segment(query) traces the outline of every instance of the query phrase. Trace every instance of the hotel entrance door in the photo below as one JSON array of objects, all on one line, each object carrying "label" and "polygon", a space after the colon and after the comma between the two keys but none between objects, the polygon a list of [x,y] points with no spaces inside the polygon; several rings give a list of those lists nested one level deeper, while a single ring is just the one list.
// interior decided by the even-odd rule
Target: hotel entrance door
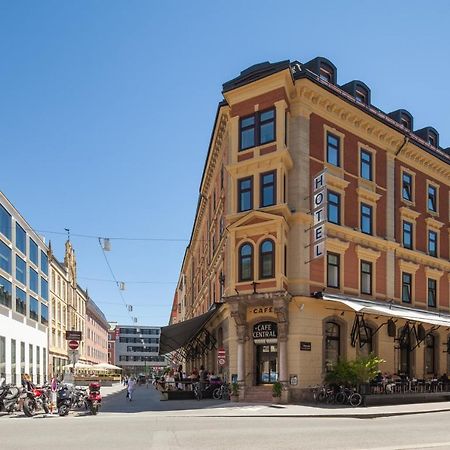
[{"label": "hotel entrance door", "polygon": [[256,368],[257,384],[262,384],[273,383],[278,380],[277,344],[268,345],[256,345]]}]

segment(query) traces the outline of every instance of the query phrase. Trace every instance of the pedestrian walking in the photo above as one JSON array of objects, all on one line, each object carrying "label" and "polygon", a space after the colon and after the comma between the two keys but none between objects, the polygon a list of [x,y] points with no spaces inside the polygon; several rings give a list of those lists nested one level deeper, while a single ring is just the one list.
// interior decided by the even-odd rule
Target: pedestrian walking
[{"label": "pedestrian walking", "polygon": [[132,398],[136,383],[135,379],[133,378],[129,378],[128,383],[127,392],[127,396],[130,402],[132,401]]}]

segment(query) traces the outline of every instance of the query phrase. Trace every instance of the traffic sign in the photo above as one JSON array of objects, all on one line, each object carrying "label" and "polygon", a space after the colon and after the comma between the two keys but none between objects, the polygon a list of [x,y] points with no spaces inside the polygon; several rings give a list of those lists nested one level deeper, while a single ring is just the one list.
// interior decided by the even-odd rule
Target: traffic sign
[{"label": "traffic sign", "polygon": [[82,332],[80,331],[72,330],[68,330],[70,331],[66,331],[66,340],[74,340],[78,341],[82,340]]},{"label": "traffic sign", "polygon": [[73,350],[76,350],[79,346],[79,342],[75,340],[70,340],[68,343],[69,348]]},{"label": "traffic sign", "polygon": [[225,365],[226,359],[226,352],[224,348],[219,348],[217,351],[218,364],[221,365]]}]

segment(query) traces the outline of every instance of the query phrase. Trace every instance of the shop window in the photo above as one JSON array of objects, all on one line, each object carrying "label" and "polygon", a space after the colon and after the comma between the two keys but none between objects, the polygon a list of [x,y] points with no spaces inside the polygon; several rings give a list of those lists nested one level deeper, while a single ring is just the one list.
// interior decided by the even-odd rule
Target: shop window
[{"label": "shop window", "polygon": [[340,327],[337,323],[332,321],[328,321],[325,325],[325,352],[324,356],[325,368],[327,372],[332,370],[335,366],[339,360],[340,354],[340,345],[341,347],[340,338]]},{"label": "shop window", "polygon": [[246,243],[241,246],[239,250],[239,281],[249,281],[253,280],[253,245]]},{"label": "shop window", "polygon": [[432,375],[436,374],[436,338],[432,334],[428,334],[425,339],[425,371],[427,375]]},{"label": "shop window", "polygon": [[260,248],[260,279],[268,278],[272,278],[275,276],[275,272],[274,268],[275,264],[275,259],[274,244],[272,240],[269,239],[262,242]]}]

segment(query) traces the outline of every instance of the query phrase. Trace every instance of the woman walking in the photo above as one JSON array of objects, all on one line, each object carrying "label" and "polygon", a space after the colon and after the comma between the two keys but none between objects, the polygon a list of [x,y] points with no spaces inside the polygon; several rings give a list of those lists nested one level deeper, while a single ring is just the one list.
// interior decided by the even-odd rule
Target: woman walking
[{"label": "woman walking", "polygon": [[128,381],[128,385],[127,389],[128,395],[127,395],[130,402],[132,401],[132,396],[135,388],[136,382],[134,378],[129,378]]}]

